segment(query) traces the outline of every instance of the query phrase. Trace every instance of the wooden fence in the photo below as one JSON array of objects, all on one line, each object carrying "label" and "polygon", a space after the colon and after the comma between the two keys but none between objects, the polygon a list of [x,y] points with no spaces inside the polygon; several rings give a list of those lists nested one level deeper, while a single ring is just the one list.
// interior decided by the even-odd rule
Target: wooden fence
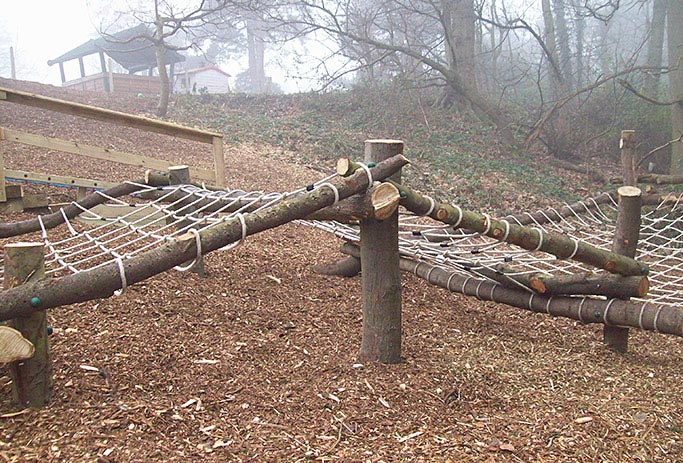
[{"label": "wooden fence", "polygon": [[[38,108],[134,128],[145,131],[158,133],[211,145],[214,159],[214,170],[190,167],[193,178],[215,183],[218,187],[224,187],[225,166],[222,134],[206,131],[149,118],[43,96],[0,87],[0,101],[4,101]],[[57,151],[151,169],[165,170],[179,163],[161,160],[150,157],[43,136],[0,127],[0,142],[4,140]],[[5,180],[41,182],[63,186],[90,188],[103,188],[112,184],[99,180],[77,178],[25,171],[4,169],[4,159],[0,148],[0,202],[7,201],[5,186]]]}]

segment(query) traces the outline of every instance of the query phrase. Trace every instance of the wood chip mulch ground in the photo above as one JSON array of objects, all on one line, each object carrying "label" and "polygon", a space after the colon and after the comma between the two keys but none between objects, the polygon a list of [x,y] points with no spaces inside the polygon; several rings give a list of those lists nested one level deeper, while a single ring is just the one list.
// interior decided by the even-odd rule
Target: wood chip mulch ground
[{"label": "wood chip mulch ground", "polygon": [[[601,345],[602,326],[552,318],[448,293],[410,275],[403,275],[403,362],[396,365],[358,364],[361,326],[360,280],[325,277],[312,273],[311,266],[338,258],[340,241],[319,231],[292,224],[251,237],[235,251],[213,253],[206,258],[207,277],[169,272],[129,288],[123,296],[50,310],[55,392],[48,408],[18,412],[12,403],[6,367],[0,367],[0,461],[146,462],[163,461],[267,462],[320,461],[359,462],[675,462],[683,460],[683,404],[679,385],[683,383],[682,338],[632,330],[629,353],[620,356]],[[211,153],[207,147],[3,103],[0,125],[211,167]],[[270,147],[255,145],[227,148],[228,185],[245,189],[281,190],[308,183],[322,174],[269,156]],[[16,168],[118,180],[140,176],[133,169],[5,144],[5,164]],[[153,111],[153,100],[118,99],[5,80],[0,85],[141,113]],[[55,202],[74,193],[49,188]]]}]

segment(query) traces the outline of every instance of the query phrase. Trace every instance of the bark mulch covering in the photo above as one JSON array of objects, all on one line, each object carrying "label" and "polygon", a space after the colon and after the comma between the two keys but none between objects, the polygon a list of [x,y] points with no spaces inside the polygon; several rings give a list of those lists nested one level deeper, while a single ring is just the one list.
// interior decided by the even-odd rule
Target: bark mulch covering
[{"label": "bark mulch covering", "polygon": [[[683,380],[682,339],[632,330],[630,352],[619,356],[601,344],[602,325],[584,325],[448,293],[410,275],[403,275],[404,361],[398,365],[358,364],[361,328],[360,280],[325,277],[312,273],[311,266],[338,258],[338,240],[314,229],[290,225],[249,238],[238,249],[206,256],[207,278],[172,271],[132,287],[122,296],[54,309],[49,312],[55,383],[54,396],[48,408],[18,412],[11,402],[7,367],[0,367],[0,461],[148,462],[153,461],[281,461],[568,462],[681,461],[683,453],[683,410],[679,390]],[[211,166],[211,153],[205,146],[6,104],[0,114],[0,125],[162,156],[197,165]],[[320,177],[320,173],[268,157],[270,147],[253,145],[227,148],[229,186],[272,190],[292,187]],[[103,175],[119,180],[140,176],[133,169],[5,144],[6,163],[14,167],[92,177]],[[152,110],[152,100],[116,98],[2,80],[0,84],[129,111]],[[65,190],[49,189],[53,200],[68,194]]]}]

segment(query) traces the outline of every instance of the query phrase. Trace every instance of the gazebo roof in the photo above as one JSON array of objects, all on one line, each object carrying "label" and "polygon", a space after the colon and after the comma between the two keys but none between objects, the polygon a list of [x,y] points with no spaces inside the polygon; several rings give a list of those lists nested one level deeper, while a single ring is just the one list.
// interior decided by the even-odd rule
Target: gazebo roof
[{"label": "gazebo roof", "polygon": [[[54,59],[48,61],[48,65],[61,63],[93,54],[103,52],[130,72],[135,72],[156,67],[156,60],[154,46],[145,36],[152,36],[151,32],[146,25],[141,24],[132,28],[120,31],[109,36],[90,40]],[[165,64],[170,64],[184,61],[185,57],[174,51],[165,49]]]}]

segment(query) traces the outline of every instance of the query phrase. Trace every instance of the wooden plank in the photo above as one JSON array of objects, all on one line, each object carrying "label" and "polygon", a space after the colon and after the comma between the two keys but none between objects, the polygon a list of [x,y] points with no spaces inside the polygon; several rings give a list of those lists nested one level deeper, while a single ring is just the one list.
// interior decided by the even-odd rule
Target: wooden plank
[{"label": "wooden plank", "polygon": [[[166,170],[177,163],[161,160],[150,157],[123,152],[54,138],[7,129],[3,129],[5,138],[10,141],[47,149],[51,149],[78,155],[140,167],[155,170]],[[215,182],[216,177],[213,171],[206,169],[191,167],[190,170],[192,177]]]},{"label": "wooden plank", "polygon": [[153,225],[155,229],[166,225],[165,217],[164,213],[151,211],[149,207],[125,205],[100,204],[90,209],[94,215],[83,213],[77,216],[77,220],[83,223],[100,226],[104,223],[96,216],[104,217],[111,220],[126,216],[125,221],[127,223],[119,222],[114,224],[123,227],[128,223],[134,223],[139,227],[148,227]]},{"label": "wooden plank", "polygon": [[105,189],[116,185],[115,183],[72,177],[44,174],[18,170],[13,170],[7,169],[5,172],[6,180],[12,181],[47,184],[55,186],[66,187],[83,187],[97,189]]},{"label": "wooden plank", "polygon": [[[218,187],[225,188],[225,162],[224,158],[223,137],[215,137],[213,140],[213,148],[215,171],[215,182]],[[195,176],[197,175],[193,174],[191,169],[191,174]]]},{"label": "wooden plank", "polygon": [[139,129],[205,143],[212,144],[214,137],[222,137],[222,134],[197,129],[167,122],[92,106],[29,93],[0,87],[0,91],[5,93],[6,101],[19,104],[86,118],[98,120],[115,124]]},{"label": "wooden plank", "polygon": [[5,180],[4,157],[4,145],[3,141],[5,136],[3,128],[0,128],[0,202],[7,202],[7,197],[5,185]]}]

